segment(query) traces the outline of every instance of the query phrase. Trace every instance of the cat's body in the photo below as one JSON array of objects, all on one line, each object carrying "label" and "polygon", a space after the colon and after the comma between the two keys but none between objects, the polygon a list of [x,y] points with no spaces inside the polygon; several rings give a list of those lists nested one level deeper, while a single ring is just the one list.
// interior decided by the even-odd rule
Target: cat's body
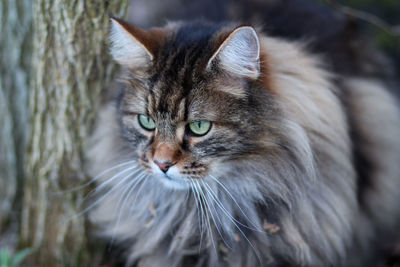
[{"label": "cat's body", "polygon": [[[114,57],[125,69],[123,88],[116,105],[107,105],[101,114],[90,157],[94,174],[123,162],[135,160],[107,173],[104,188],[110,187],[109,194],[91,214],[91,220],[101,226],[104,236],[112,237],[124,249],[122,254],[128,265],[138,263],[142,266],[367,266],[379,257],[378,241],[389,242],[399,224],[400,182],[400,114],[396,101],[387,91],[383,82],[373,78],[338,75],[326,71],[319,57],[309,54],[302,44],[264,36],[247,26],[217,25],[202,23],[177,23],[147,32],[131,26],[120,20],[113,20],[112,51]],[[209,130],[194,135],[190,122],[211,122]],[[138,114],[150,119],[141,122]]]}]

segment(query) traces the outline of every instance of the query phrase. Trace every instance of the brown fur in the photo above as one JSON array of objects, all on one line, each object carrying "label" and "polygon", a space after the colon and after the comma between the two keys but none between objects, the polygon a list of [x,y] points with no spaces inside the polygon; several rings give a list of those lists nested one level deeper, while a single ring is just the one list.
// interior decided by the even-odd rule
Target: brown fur
[{"label": "brown fur", "polygon": [[114,17],[112,19],[121,25],[126,31],[140,42],[153,56],[157,51],[157,50],[163,43],[168,32],[164,29],[158,28],[154,28],[149,31],[144,30],[138,27],[136,27],[120,19]]},{"label": "brown fur", "polygon": [[[134,35],[133,43],[144,39],[140,45],[154,52],[152,61],[143,68],[128,68],[123,76],[124,86],[117,106],[105,108],[99,123],[99,142],[92,148],[93,171],[98,172],[123,161],[117,154],[128,148],[131,169],[123,168],[111,172],[109,184],[111,193],[118,201],[105,201],[90,215],[93,221],[104,227],[104,235],[115,237],[119,244],[125,244],[127,265],[137,263],[147,266],[313,266],[364,266],[379,258],[379,248],[373,247],[374,242],[385,240],[394,233],[399,222],[400,153],[400,118],[397,103],[387,91],[384,84],[374,79],[339,76],[327,71],[318,57],[308,53],[302,44],[265,36],[259,32],[256,38],[252,29],[235,25],[171,24],[165,28],[164,42],[148,43],[151,34],[136,30],[119,21],[120,25]],[[205,136],[194,136],[188,129],[189,123],[198,121],[211,121],[212,127]],[[151,132],[142,128],[137,119],[139,113],[155,121],[156,129]],[[157,163],[170,165],[165,175],[157,168]],[[371,167],[357,164],[359,157],[371,163]],[[368,177],[363,175],[362,168],[369,168]],[[258,57],[260,69],[251,60]],[[106,126],[108,121],[114,125],[111,131]],[[371,181],[367,184],[359,182],[367,178]],[[232,68],[221,60],[234,64]],[[121,36],[115,35],[113,43]]]}]

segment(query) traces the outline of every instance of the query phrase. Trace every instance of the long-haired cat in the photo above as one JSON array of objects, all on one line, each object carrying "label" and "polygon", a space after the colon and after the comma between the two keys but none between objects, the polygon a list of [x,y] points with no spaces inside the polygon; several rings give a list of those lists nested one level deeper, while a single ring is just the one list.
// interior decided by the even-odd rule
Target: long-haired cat
[{"label": "long-haired cat", "polygon": [[125,265],[152,266],[367,266],[379,257],[378,241],[389,242],[398,225],[400,208],[400,114],[395,99],[388,93],[383,82],[365,77],[345,77],[327,71],[320,57],[309,53],[304,45],[267,36],[249,25],[194,23],[173,23],[146,31],[118,19],[112,19],[111,54],[124,70],[121,80],[121,91],[116,102],[106,106],[101,114],[94,139],[96,143],[90,153],[93,174],[104,171],[98,178],[101,195],[92,205],[91,220],[102,228],[102,234],[121,247]]}]

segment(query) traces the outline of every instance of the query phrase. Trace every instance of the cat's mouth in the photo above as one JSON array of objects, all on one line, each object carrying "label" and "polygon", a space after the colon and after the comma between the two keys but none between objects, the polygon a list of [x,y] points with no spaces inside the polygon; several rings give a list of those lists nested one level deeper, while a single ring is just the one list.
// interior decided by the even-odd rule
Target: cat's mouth
[{"label": "cat's mouth", "polygon": [[149,173],[156,179],[162,182],[162,184],[169,188],[184,190],[190,188],[192,181],[204,178],[207,174],[208,168],[206,168],[206,165],[198,163],[184,164],[181,161],[175,164],[171,164],[168,168],[163,168],[166,166],[161,166],[153,161],[141,158],[140,162],[144,170]]},{"label": "cat's mouth", "polygon": [[199,179],[204,178],[204,176],[198,174],[194,177],[191,175],[183,171],[178,167],[174,167],[176,166],[170,168],[167,172],[163,172],[161,171],[157,168],[152,168],[153,175],[156,176],[155,178],[162,182],[166,187],[173,189],[182,190],[186,190],[190,188],[191,184],[194,179],[198,180]]},{"label": "cat's mouth", "polygon": [[185,182],[185,180],[180,178],[176,178],[171,176],[167,174],[163,174],[163,176],[162,174],[163,178],[168,179],[166,180],[181,182]]},{"label": "cat's mouth", "polygon": [[169,174],[165,173],[161,174],[158,173],[153,176],[157,176],[155,178],[162,182],[166,187],[173,189],[184,190],[190,187],[189,179],[184,177],[178,177],[171,174]]}]

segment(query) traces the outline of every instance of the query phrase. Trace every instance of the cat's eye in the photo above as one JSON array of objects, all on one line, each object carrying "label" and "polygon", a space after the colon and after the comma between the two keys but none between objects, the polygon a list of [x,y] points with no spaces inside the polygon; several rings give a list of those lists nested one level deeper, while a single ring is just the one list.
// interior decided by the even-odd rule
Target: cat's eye
[{"label": "cat's eye", "polygon": [[191,132],[195,135],[199,136],[203,136],[203,135],[207,134],[211,127],[211,122],[207,121],[197,121],[189,124],[189,128]]},{"label": "cat's eye", "polygon": [[140,126],[146,130],[151,131],[152,131],[156,128],[155,125],[155,121],[150,118],[144,115],[140,114],[139,116],[138,114],[138,119]]}]

